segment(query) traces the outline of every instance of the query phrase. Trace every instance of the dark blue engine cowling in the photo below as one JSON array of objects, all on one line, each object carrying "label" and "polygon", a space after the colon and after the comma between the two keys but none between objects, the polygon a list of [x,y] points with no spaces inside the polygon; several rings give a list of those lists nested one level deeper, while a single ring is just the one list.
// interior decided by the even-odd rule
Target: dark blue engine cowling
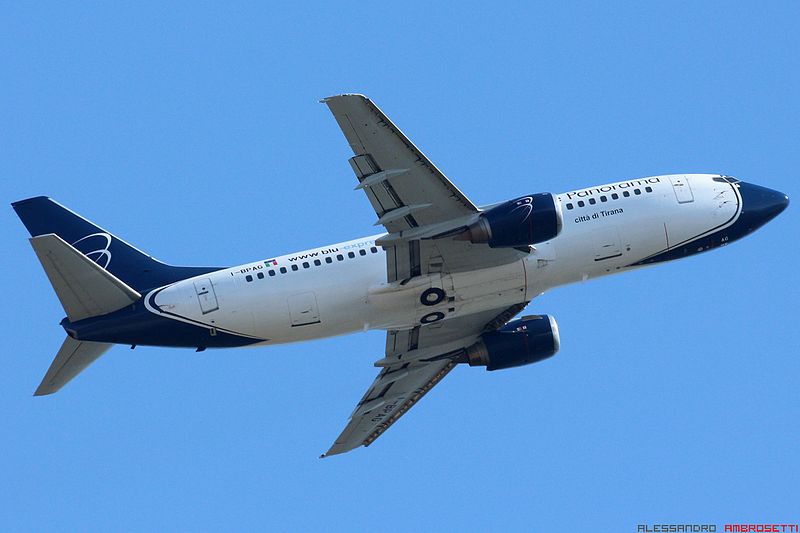
[{"label": "dark blue engine cowling", "polygon": [[494,248],[527,246],[549,240],[560,234],[563,219],[560,206],[553,195],[549,193],[538,193],[502,203],[482,213],[477,221],[469,226],[464,238],[474,243],[485,243]]},{"label": "dark blue engine cowling", "polygon": [[535,315],[512,321],[496,331],[485,333],[477,343],[467,349],[467,361],[470,366],[486,366],[489,371],[520,366],[537,362],[550,357],[558,351],[560,346],[560,340],[557,323],[551,315]]}]

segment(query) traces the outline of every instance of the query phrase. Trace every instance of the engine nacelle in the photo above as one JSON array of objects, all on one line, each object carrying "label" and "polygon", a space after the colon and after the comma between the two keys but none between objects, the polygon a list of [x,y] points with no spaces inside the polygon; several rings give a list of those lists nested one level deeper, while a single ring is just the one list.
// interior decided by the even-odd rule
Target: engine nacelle
[{"label": "engine nacelle", "polygon": [[475,243],[487,243],[491,248],[517,247],[530,245],[550,240],[560,233],[563,223],[562,211],[554,195],[547,193],[540,193],[505,202],[482,213],[479,219],[468,227],[458,238]]},{"label": "engine nacelle", "polygon": [[535,315],[512,321],[496,331],[483,334],[477,342],[466,350],[467,361],[470,366],[486,366],[489,371],[525,365],[541,361],[554,355],[560,349],[560,339],[557,323],[551,315]]}]

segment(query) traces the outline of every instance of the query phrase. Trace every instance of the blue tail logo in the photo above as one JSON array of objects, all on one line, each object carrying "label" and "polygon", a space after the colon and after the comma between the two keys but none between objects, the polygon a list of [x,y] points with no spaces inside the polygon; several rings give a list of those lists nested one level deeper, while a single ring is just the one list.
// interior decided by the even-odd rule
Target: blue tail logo
[{"label": "blue tail logo", "polygon": [[112,237],[109,233],[103,232],[98,232],[86,236],[72,243],[73,246],[104,269],[107,269],[111,261],[111,253],[110,248],[112,241]]}]

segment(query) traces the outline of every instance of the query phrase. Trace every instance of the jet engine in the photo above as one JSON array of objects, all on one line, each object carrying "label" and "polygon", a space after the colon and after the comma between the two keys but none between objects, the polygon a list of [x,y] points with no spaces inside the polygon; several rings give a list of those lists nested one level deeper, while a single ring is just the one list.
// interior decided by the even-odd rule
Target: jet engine
[{"label": "jet engine", "polygon": [[563,217],[560,206],[554,195],[547,193],[538,193],[502,203],[482,213],[476,222],[467,227],[456,239],[465,240],[475,243],[486,243],[493,248],[515,247],[526,246],[550,240],[560,233],[563,223]]},{"label": "jet engine", "polygon": [[463,362],[467,362],[471,366],[485,366],[489,371],[525,365],[541,361],[554,355],[560,349],[560,339],[557,323],[551,315],[536,315],[521,318],[510,322],[503,327],[495,331],[483,334],[480,339],[466,350]]}]

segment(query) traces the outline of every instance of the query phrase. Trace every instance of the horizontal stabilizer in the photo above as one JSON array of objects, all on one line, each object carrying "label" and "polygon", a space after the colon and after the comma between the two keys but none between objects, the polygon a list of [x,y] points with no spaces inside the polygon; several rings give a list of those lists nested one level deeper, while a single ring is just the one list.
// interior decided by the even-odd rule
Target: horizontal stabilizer
[{"label": "horizontal stabilizer", "polygon": [[38,396],[51,394],[57,391],[81,372],[110,348],[112,344],[76,340],[68,336],[61,347],[34,395]]},{"label": "horizontal stabilizer", "polygon": [[82,319],[106,314],[130,305],[139,299],[141,295],[55,234],[47,234],[31,238],[30,242],[42,265],[70,321],[74,322]]}]

